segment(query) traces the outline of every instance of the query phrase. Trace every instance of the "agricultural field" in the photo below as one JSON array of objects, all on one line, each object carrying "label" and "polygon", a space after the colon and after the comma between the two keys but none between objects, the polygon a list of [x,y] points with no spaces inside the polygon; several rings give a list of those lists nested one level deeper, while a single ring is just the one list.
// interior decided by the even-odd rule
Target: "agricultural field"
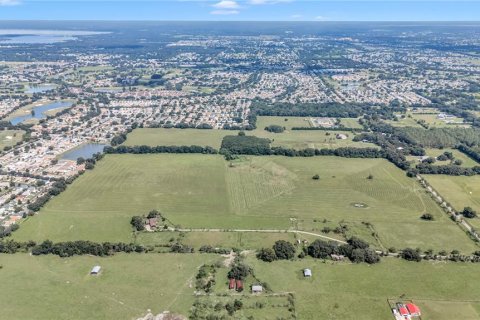
[{"label": "agricultural field", "polygon": [[[3,294],[0,300],[1,319],[29,319],[33,320],[58,319],[133,319],[145,315],[150,308],[153,313],[159,313],[167,310],[176,313],[187,315],[194,300],[192,282],[200,266],[205,263],[213,263],[223,258],[206,254],[120,254],[110,257],[77,256],[69,258],[61,258],[54,256],[31,256],[26,254],[2,255],[0,261],[0,278]],[[94,265],[100,265],[103,269],[98,276],[88,275]]]},{"label": "agricultural field", "polygon": [[169,129],[159,128],[142,128],[133,130],[127,137],[127,141],[123,144],[128,146],[141,145],[147,145],[151,146],[164,145],[168,146],[175,145],[188,145],[209,146],[218,149],[220,148],[221,142],[224,136],[230,134],[237,134],[233,131],[200,129],[181,129],[173,128]]},{"label": "agricultural field", "polygon": [[455,117],[450,118],[447,120],[439,119],[438,117],[439,111],[432,110],[432,113],[407,112],[404,118],[399,116],[398,121],[385,121],[393,126],[400,127],[423,127],[416,121],[424,121],[431,128],[435,127],[438,128],[468,127],[471,125],[463,123],[463,118]]},{"label": "agricultural field", "polygon": [[[295,158],[281,157],[244,157],[229,164],[221,155],[180,155],[176,154],[138,155],[123,155],[107,155],[96,167],[79,178],[59,196],[54,198],[35,216],[26,219],[14,236],[17,240],[39,240],[50,239],[54,241],[85,239],[96,241],[132,241],[132,233],[129,223],[131,216],[144,214],[153,209],[158,209],[175,225],[185,228],[252,229],[270,229],[285,230],[291,228],[317,232],[326,226],[333,227],[343,223],[347,224],[349,235],[366,235],[374,233],[379,236],[369,239],[375,247],[388,248],[420,247],[424,249],[445,250],[457,249],[465,253],[473,252],[477,247],[441,210],[415,180],[407,178],[404,173],[383,159],[352,159],[332,157]],[[427,212],[434,216],[435,221],[421,221],[420,216]],[[321,176],[319,180],[311,179],[314,174]],[[364,226],[368,221],[370,231]]]},{"label": "agricultural field", "polygon": [[22,140],[22,137],[24,133],[24,131],[20,130],[3,130],[1,131],[0,132],[0,152],[4,148],[8,146],[12,146],[16,144],[18,142]]},{"label": "agricultural field", "polygon": [[[374,265],[336,263],[310,259],[292,261],[279,261],[271,263],[262,262],[251,257],[247,262],[254,267],[256,277],[269,284],[274,292],[294,292],[297,315],[298,319],[350,319],[354,320],[393,319],[387,300],[403,296],[414,301],[422,309],[422,320],[443,320],[458,319],[473,320],[480,318],[480,302],[477,298],[480,293],[480,289],[475,283],[480,280],[476,264],[435,263],[429,262],[412,263],[392,258],[384,258],[381,263]],[[310,268],[313,274],[312,278],[304,278],[301,271],[305,268]]]},{"label": "agricultural field", "polygon": [[[281,146],[287,148],[301,149],[310,148],[327,148],[350,147],[367,148],[365,147],[379,148],[375,145],[370,143],[356,142],[352,141],[355,135],[354,133],[346,131],[298,130],[289,130],[293,127],[310,127],[309,122],[300,117],[258,117],[256,130],[246,132],[247,135],[253,135],[262,138],[267,138],[272,141],[271,146]],[[124,144],[129,146],[138,145],[147,145],[151,146],[164,145],[190,145],[209,146],[219,149],[224,136],[229,135],[236,135],[238,131],[222,130],[186,129],[143,128],[135,130],[129,134]],[[272,133],[263,129],[270,125],[281,125],[287,129],[282,133]],[[343,134],[348,138],[344,139],[337,139],[336,134]],[[355,119],[347,119],[346,121],[353,124]]]},{"label": "agricultural field", "polygon": [[[480,213],[480,176],[458,176],[436,175],[424,175],[424,177],[433,188],[438,191],[441,196],[452,205],[456,211],[462,211],[464,207],[470,207]],[[480,218],[474,218],[472,219],[466,219],[478,230],[480,230]]]}]

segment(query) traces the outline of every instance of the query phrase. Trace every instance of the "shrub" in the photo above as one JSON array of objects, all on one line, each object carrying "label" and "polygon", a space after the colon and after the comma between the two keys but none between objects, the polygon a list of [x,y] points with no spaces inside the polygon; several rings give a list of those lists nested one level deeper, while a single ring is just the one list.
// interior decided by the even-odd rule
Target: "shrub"
[{"label": "shrub", "polygon": [[422,220],[433,221],[434,219],[433,215],[428,213],[424,213],[421,217]]},{"label": "shrub", "polygon": [[404,259],[408,261],[414,261],[418,262],[421,261],[421,257],[419,252],[418,251],[411,248],[406,248],[401,252],[400,256]]},{"label": "shrub", "polygon": [[276,241],[273,247],[275,254],[278,259],[283,259],[287,260],[292,259],[295,255],[295,251],[296,253],[295,247],[289,242],[283,240],[280,240]]}]

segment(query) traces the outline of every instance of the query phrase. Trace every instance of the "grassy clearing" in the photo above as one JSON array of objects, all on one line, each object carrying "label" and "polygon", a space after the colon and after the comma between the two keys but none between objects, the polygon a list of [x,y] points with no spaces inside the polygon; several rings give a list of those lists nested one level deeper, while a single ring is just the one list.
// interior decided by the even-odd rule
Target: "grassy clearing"
[{"label": "grassy clearing", "polygon": [[[298,319],[353,319],[357,320],[384,319],[393,319],[386,299],[404,295],[419,305],[422,311],[422,319],[428,320],[469,319],[478,319],[480,302],[477,298],[480,293],[480,289],[475,283],[480,279],[476,264],[433,263],[426,262],[412,263],[395,259],[383,259],[381,263],[372,266],[364,264],[324,263],[319,260],[306,259],[292,262],[280,261],[269,263],[258,261],[252,257],[248,262],[254,267],[256,276],[269,284],[272,289],[277,292],[289,291],[294,293]],[[303,278],[302,273],[303,268],[310,268],[313,274],[313,278]],[[444,314],[440,311],[448,308],[450,310]]]},{"label": "grassy clearing", "polygon": [[[467,254],[477,248],[467,237],[439,208],[414,179],[407,178],[404,173],[383,159],[351,159],[332,157],[299,158],[277,157],[246,157],[229,165],[221,156],[160,154],[162,155],[107,155],[94,170],[82,176],[61,195],[51,200],[38,215],[27,219],[15,234],[15,238],[22,240],[65,240],[88,239],[98,241],[131,241],[132,237],[129,223],[131,216],[145,213],[155,208],[164,213],[174,224],[194,228],[245,229],[288,229],[296,226],[307,231],[323,228],[310,222],[314,219],[320,221],[327,220],[334,224],[344,222],[352,226],[351,233],[369,234],[362,226],[362,222],[370,222],[377,233],[380,243],[385,247],[420,247],[425,249],[446,250],[458,249]],[[425,211],[435,216],[435,221],[427,222],[419,218]],[[320,180],[311,179],[314,174],[320,174]],[[367,179],[368,174],[373,174],[374,179]],[[361,204],[366,207],[358,208],[355,204]]]},{"label": "grassy clearing", "polygon": [[[425,175],[426,179],[440,194],[443,197],[452,205],[455,210],[460,211],[465,207],[471,207],[475,210],[480,213],[480,176],[473,176],[469,177],[465,176],[430,175]],[[468,219],[468,221],[478,230],[480,227],[480,218]]]},{"label": "grassy clearing", "polygon": [[23,134],[26,133],[22,130],[2,130],[4,131],[0,131],[0,150],[8,146],[12,146],[16,144],[18,142],[22,140]]},{"label": "grassy clearing", "polygon": [[450,123],[437,117],[440,112],[435,109],[428,109],[423,113],[407,112],[406,117],[404,118],[398,118],[398,121],[385,121],[395,127],[414,127],[421,128],[422,126],[415,121],[421,120],[425,121],[425,123],[429,125],[430,129],[434,127],[438,128],[469,127],[471,125],[463,123],[463,118],[455,117],[447,120],[452,123]]},{"label": "grassy clearing", "polygon": [[[375,144],[352,141],[355,134],[350,132],[336,131],[312,131],[290,130],[293,127],[310,127],[309,122],[300,117],[258,117],[256,130],[247,132],[247,135],[253,135],[262,138],[269,138],[272,142],[271,146],[280,146],[288,148],[300,149],[311,148],[323,148],[356,147],[361,148],[370,147],[377,148]],[[219,148],[223,137],[227,135],[236,135],[238,131],[216,130],[182,129],[141,128],[135,130],[129,134],[125,145],[147,145],[151,146],[162,145],[191,145],[210,146],[215,148]],[[282,133],[272,133],[263,129],[272,124],[280,125],[286,127],[286,131]],[[344,140],[335,138],[337,134],[343,134],[348,137]],[[346,119],[350,122],[356,119]]]},{"label": "grassy clearing", "polygon": [[340,123],[346,127],[349,128],[355,128],[359,129],[364,128],[360,125],[359,120],[359,118],[341,118],[341,119]]},{"label": "grassy clearing", "polygon": [[[194,288],[190,286],[199,266],[205,263],[212,263],[221,258],[217,256],[194,254],[175,255],[169,254],[121,254],[106,258],[83,256],[62,259],[55,256],[36,257],[23,254],[2,255],[1,260],[0,278],[3,292],[9,292],[0,299],[1,319],[115,319],[131,319],[146,314],[148,309],[157,314],[166,310],[187,315],[194,300],[193,292]],[[103,266],[100,276],[90,276],[89,272],[94,265]]]},{"label": "grassy clearing", "polygon": [[201,245],[209,245],[213,247],[246,249],[259,249],[265,247],[271,247],[276,240],[285,240],[293,243],[295,240],[295,235],[291,233],[280,232],[280,233],[241,232],[160,232],[151,232],[149,233],[138,233],[136,241],[145,245],[168,244],[174,242],[178,242],[198,249]]},{"label": "grassy clearing", "polygon": [[174,128],[170,129],[156,128],[145,128],[132,131],[124,144],[129,146],[138,145],[147,145],[151,146],[164,145],[189,145],[210,146],[219,149],[223,138],[225,135],[232,134],[232,132],[223,130],[188,129],[178,129]]}]

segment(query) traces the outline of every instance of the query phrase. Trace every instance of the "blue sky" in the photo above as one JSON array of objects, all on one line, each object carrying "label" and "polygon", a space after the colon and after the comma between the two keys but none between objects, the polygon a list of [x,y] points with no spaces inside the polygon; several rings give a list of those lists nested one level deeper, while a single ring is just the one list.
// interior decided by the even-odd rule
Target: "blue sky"
[{"label": "blue sky", "polygon": [[40,0],[0,0],[0,20],[221,20],[247,20],[266,21],[271,20],[316,21],[480,21],[480,0],[462,1],[439,1],[433,0],[427,1],[405,0],[401,1],[389,0],[366,1],[360,0],[338,1],[318,0],[167,0],[123,0],[117,1],[69,0],[44,1]]}]

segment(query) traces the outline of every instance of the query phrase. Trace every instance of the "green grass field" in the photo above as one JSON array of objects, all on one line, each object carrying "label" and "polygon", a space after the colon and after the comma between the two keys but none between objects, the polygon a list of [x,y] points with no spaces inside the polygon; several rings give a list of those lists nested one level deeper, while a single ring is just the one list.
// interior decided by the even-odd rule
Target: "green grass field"
[{"label": "green grass field", "polygon": [[[262,138],[269,138],[272,142],[271,146],[280,146],[288,148],[300,149],[311,148],[325,148],[354,147],[363,148],[368,147],[377,148],[375,144],[352,141],[355,134],[345,131],[330,131],[312,130],[308,131],[296,130],[289,130],[293,127],[310,127],[309,122],[301,117],[258,117],[256,130],[246,132],[247,135],[253,135]],[[219,149],[224,136],[229,135],[236,135],[238,131],[218,130],[183,129],[145,128],[139,128],[129,134],[124,144],[129,146],[138,145],[147,145],[151,146],[164,145],[192,145],[209,146]],[[284,126],[287,129],[282,133],[271,133],[263,129],[272,124]],[[359,126],[357,119],[346,118],[347,124]],[[345,134],[348,138],[344,140],[335,138],[338,133]]]},{"label": "green grass field", "polygon": [[[441,149],[425,148],[426,155],[434,158],[439,156],[445,152],[450,152],[454,155],[454,160],[461,160],[462,162],[461,167],[472,167],[480,165],[474,160],[458,150],[449,148]],[[432,165],[448,165],[452,162],[449,160],[445,161],[437,161]],[[418,163],[417,158],[412,156],[407,156],[407,160],[417,161],[414,163]]]},{"label": "green grass field", "polygon": [[[251,257],[248,261],[254,267],[256,276],[267,283],[276,292],[294,292],[298,319],[350,319],[354,320],[393,319],[387,300],[404,295],[418,304],[422,311],[422,320],[480,319],[480,289],[475,283],[480,280],[480,275],[477,271],[478,267],[474,264],[436,263],[425,262],[417,263],[404,261],[393,258],[385,258],[377,265],[323,263],[319,260],[306,259],[291,262],[281,261],[270,263],[262,262]],[[310,268],[313,274],[313,278],[304,278],[301,271],[305,268]]]},{"label": "green grass field", "polygon": [[4,147],[16,145],[15,144],[23,139],[22,138],[24,131],[20,130],[4,130],[0,131],[0,152]]},{"label": "green grass field", "polygon": [[438,119],[437,114],[438,116],[439,111],[435,111],[435,109],[429,109],[428,112],[436,112],[434,113],[417,113],[411,112],[407,113],[405,118],[399,118],[398,121],[393,121],[389,120],[385,121],[395,127],[423,127],[414,120],[424,120],[428,124],[430,128],[436,127],[437,128],[442,128],[465,127],[469,127],[469,124],[463,124],[463,119],[456,117],[448,120],[456,123],[448,123],[441,119]]},{"label": "green grass field", "polygon": [[[157,314],[166,310],[187,315],[194,300],[192,282],[199,266],[205,263],[212,263],[222,258],[218,256],[194,254],[118,254],[112,257],[103,258],[88,256],[78,256],[70,258],[61,258],[54,256],[46,256],[38,257],[25,254],[1,255],[0,280],[3,294],[0,300],[0,319],[36,319],[40,320],[53,319],[133,319],[146,314],[148,309]],[[99,276],[90,276],[89,272],[94,265],[100,265],[103,269]]]},{"label": "green grass field", "polygon": [[[174,224],[192,228],[249,229],[286,229],[293,226],[291,219],[295,218],[299,228],[308,231],[321,229],[324,218],[335,225],[342,221],[360,227],[362,222],[370,222],[384,247],[420,247],[425,249],[446,250],[458,249],[468,254],[477,248],[458,227],[436,205],[415,180],[407,178],[403,172],[383,159],[351,159],[332,157],[297,158],[279,157],[246,157],[230,165],[219,155],[184,155],[162,154],[158,155],[108,155],[98,163],[95,169],[83,175],[63,193],[53,199],[35,216],[24,221],[14,237],[19,240],[63,240],[86,239],[97,241],[132,241],[129,221],[132,216],[144,214],[155,208],[164,213]],[[425,211],[435,216],[435,221],[427,222],[419,218]],[[350,232],[364,234],[369,232],[353,226]],[[311,179],[314,174],[320,174],[320,180]],[[365,204],[366,208],[356,208],[355,204]],[[375,179],[366,179],[370,173]]]},{"label": "green grass field", "polygon": [[[456,211],[462,211],[464,207],[470,207],[480,213],[480,176],[473,176],[469,177],[465,176],[430,175],[425,175],[426,180],[431,184],[433,188],[437,190],[440,194],[443,197],[451,204]],[[477,218],[471,219],[466,219],[478,230],[480,227],[480,218]]]}]

